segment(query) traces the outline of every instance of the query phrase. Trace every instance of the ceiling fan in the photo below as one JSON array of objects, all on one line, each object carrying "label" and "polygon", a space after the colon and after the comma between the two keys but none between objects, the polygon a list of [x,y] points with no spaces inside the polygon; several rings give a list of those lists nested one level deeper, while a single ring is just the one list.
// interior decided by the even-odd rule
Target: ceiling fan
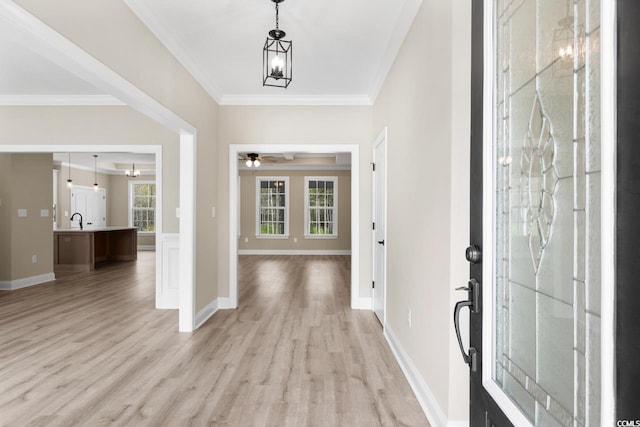
[{"label": "ceiling fan", "polygon": [[272,163],[277,163],[278,161],[276,157],[270,156],[261,156],[257,153],[248,153],[244,156],[241,154],[237,160],[245,162],[246,167],[259,167],[261,163],[265,162]]}]

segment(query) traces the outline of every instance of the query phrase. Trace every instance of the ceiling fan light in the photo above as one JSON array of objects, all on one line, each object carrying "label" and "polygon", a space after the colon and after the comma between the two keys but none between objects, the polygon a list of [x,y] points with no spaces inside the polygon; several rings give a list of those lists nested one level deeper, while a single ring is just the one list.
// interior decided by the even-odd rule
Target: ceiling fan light
[{"label": "ceiling fan light", "polygon": [[247,167],[252,167],[252,163],[253,163],[251,159],[248,159],[245,163]]},{"label": "ceiling fan light", "polygon": [[260,166],[261,164],[260,160],[256,159],[254,162],[254,165],[256,168]]}]

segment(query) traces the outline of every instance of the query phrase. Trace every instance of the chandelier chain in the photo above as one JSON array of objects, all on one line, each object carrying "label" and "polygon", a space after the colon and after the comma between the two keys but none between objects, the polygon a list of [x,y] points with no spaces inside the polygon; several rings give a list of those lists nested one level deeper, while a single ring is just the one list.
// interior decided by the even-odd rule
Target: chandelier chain
[{"label": "chandelier chain", "polygon": [[276,2],[275,6],[276,12],[276,29],[279,29],[279,3]]}]

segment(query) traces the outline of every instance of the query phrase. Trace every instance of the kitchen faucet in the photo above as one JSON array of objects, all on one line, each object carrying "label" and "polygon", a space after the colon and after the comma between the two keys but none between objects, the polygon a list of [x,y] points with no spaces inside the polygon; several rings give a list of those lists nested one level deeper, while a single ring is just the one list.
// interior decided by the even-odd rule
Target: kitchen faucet
[{"label": "kitchen faucet", "polygon": [[80,217],[79,222],[80,228],[82,231],[83,227],[83,218],[81,214],[77,212],[76,212],[74,213],[73,213],[70,219],[70,221],[73,221],[75,216],[78,215]]}]

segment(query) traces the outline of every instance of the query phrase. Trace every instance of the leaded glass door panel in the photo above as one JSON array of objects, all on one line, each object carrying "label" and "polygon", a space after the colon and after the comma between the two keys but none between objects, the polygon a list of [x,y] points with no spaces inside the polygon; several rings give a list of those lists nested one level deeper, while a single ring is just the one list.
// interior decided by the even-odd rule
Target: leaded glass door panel
[{"label": "leaded glass door panel", "polygon": [[601,285],[600,222],[601,143],[600,124],[600,0],[497,0],[473,2],[474,35],[472,93],[472,221],[471,242],[481,242],[483,261],[471,266],[471,275],[482,283],[481,313],[471,315],[471,344],[479,353],[478,369],[471,373],[472,425],[600,426],[600,289]]}]

